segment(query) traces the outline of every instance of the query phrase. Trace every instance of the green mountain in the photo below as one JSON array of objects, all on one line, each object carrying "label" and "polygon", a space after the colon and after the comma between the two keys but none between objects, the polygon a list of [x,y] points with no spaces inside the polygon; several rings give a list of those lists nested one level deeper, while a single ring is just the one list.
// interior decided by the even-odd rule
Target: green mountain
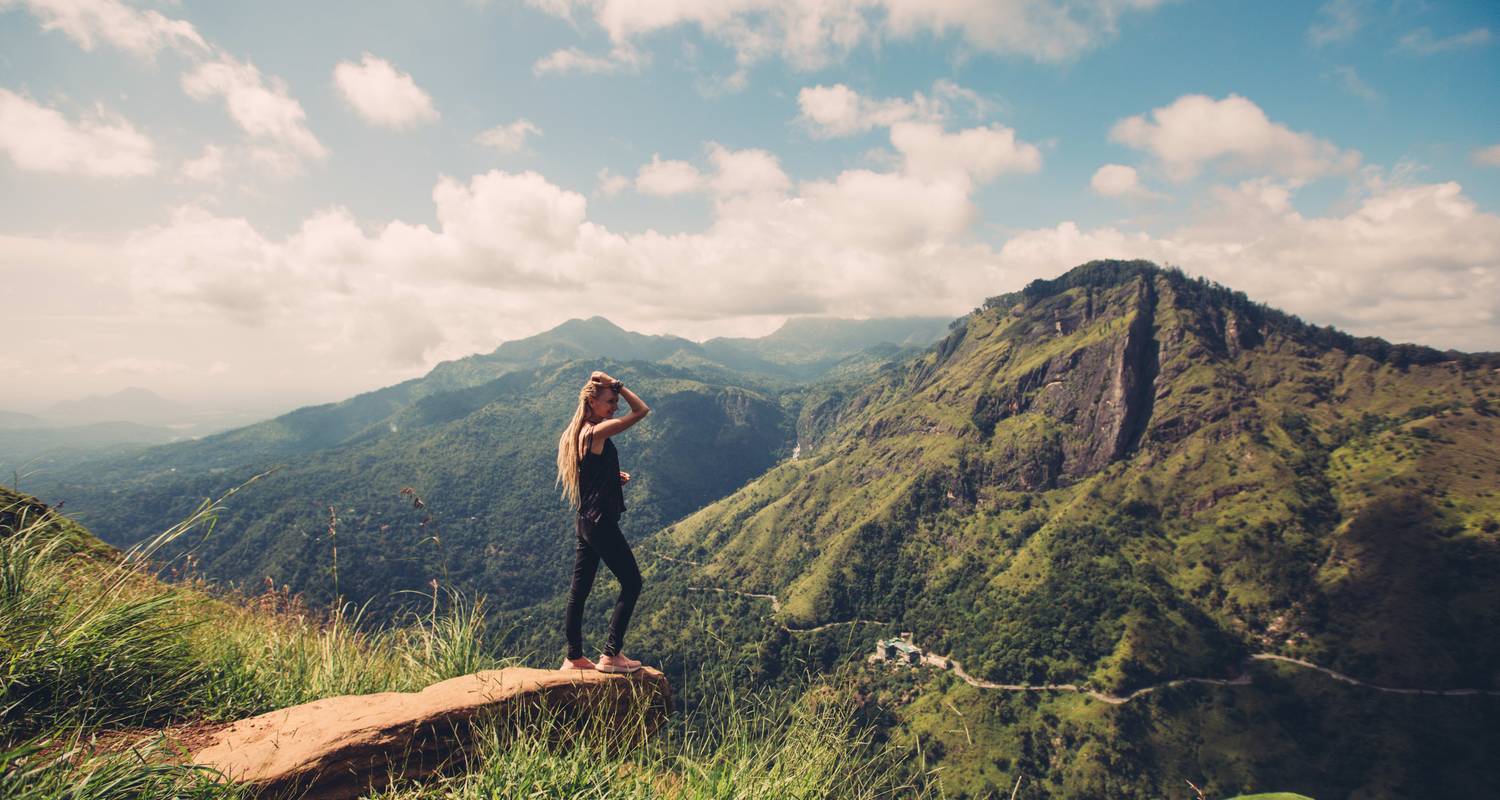
[{"label": "green mountain", "polygon": [[[769,371],[742,377],[687,339],[631,334],[598,317],[572,321],[531,339],[506,343],[490,354],[442,364],[425,377],[203,439],[55,468],[28,478],[28,489],[61,501],[114,544],[128,545],[152,535],[191,511],[197,502],[275,467],[277,471],[237,497],[197,553],[206,575],[216,580],[254,583],[268,579],[326,603],[335,594],[388,611],[412,599],[392,593],[425,589],[433,578],[495,596],[497,608],[525,607],[565,590],[571,533],[553,481],[556,437],[575,405],[577,389],[592,369],[605,368],[630,381],[655,409],[652,421],[621,442],[631,472],[629,530],[651,532],[738,488],[794,448],[791,436],[800,389],[790,375],[814,368],[855,373],[910,342],[931,339],[931,320],[915,319],[886,322],[820,321],[817,328],[830,336],[816,358],[777,373],[777,352],[751,359]],[[419,514],[402,490],[409,487],[424,501]],[[741,340],[741,354],[755,351],[755,340]],[[338,544],[338,581],[332,556]]]},{"label": "green mountain", "polygon": [[698,579],[780,595],[783,620],[803,626],[848,619],[884,619],[965,663],[972,674],[1003,682],[1086,681],[1118,692],[1181,675],[1225,674],[1251,650],[1273,648],[1375,680],[1401,685],[1494,687],[1500,679],[1500,522],[1500,357],[1451,354],[1349,337],[1309,326],[1224,289],[1143,263],[1096,263],[984,303],[936,347],[839,400],[806,412],[799,424],[801,455],[666,530],[656,544],[701,564]]},{"label": "green mountain", "polygon": [[[661,532],[647,546],[667,556],[648,577],[642,646],[692,664],[704,645],[676,634],[688,620],[707,620],[742,654],[730,666],[748,683],[777,680],[787,670],[862,661],[878,639],[904,630],[923,648],[961,663],[979,686],[935,668],[871,668],[864,694],[870,719],[894,741],[922,747],[952,797],[1007,796],[1019,771],[1034,797],[1188,797],[1187,780],[1216,797],[1277,785],[1318,797],[1463,796],[1493,785],[1500,714],[1500,364],[1500,359],[1355,338],[1274,311],[1222,287],[1143,263],[1099,262],[987,301],[927,353],[877,371],[872,379],[807,396],[798,420],[799,455]],[[1375,687],[1355,685],[1293,662],[1250,659],[1254,654],[1299,659]],[[1026,689],[1053,683],[1081,689]]]},{"label": "green mountain", "polygon": [[641,363],[620,365],[599,360],[517,371],[480,386],[423,397],[335,446],[282,460],[251,459],[232,467],[191,470],[160,466],[166,456],[150,450],[139,459],[145,467],[132,478],[102,484],[54,484],[47,492],[68,500],[68,508],[113,544],[133,544],[189,513],[203,497],[215,496],[272,467],[278,468],[227,503],[211,535],[192,543],[207,578],[254,584],[267,579],[326,604],[335,594],[385,610],[413,602],[402,590],[425,591],[431,580],[489,594],[496,609],[525,605],[566,590],[573,532],[554,483],[556,439],[576,403],[577,390],[592,368],[605,368],[630,383],[653,404],[653,420],[620,444],[634,478],[628,490],[627,528],[638,532],[656,529],[724,495],[768,468],[788,446],[789,422],[773,399],[751,388],[707,383],[684,369]]}]

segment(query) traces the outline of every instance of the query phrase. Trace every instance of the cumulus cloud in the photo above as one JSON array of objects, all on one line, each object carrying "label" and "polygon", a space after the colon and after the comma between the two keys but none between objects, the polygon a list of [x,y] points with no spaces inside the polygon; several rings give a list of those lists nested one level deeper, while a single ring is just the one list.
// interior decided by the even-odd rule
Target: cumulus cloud
[{"label": "cumulus cloud", "polygon": [[1097,170],[1090,181],[1091,189],[1097,194],[1108,197],[1119,197],[1142,196],[1149,194],[1141,184],[1136,170],[1130,166],[1115,164],[1107,164]]},{"label": "cumulus cloud", "polygon": [[527,119],[520,119],[514,122],[493,127],[482,132],[475,137],[476,142],[504,153],[516,153],[524,148],[528,137],[542,135],[541,129]]},{"label": "cumulus cloud", "polygon": [[154,10],[139,10],[126,5],[118,0],[0,0],[0,8],[12,5],[24,5],[41,23],[43,29],[60,31],[86,51],[92,51],[101,41],[141,57],[152,58],[162,49],[170,48],[192,54],[206,52],[209,47],[190,22],[169,18]]},{"label": "cumulus cloud", "polygon": [[1197,176],[1206,164],[1216,162],[1227,168],[1268,171],[1289,178],[1305,179],[1350,172],[1357,168],[1361,159],[1357,152],[1342,150],[1331,143],[1271,121],[1255,103],[1233,93],[1221,101],[1202,95],[1186,95],[1145,115],[1129,117],[1116,123],[1109,136],[1112,140],[1154,154],[1170,179],[1181,182]]},{"label": "cumulus cloud", "polygon": [[597,174],[598,185],[595,191],[596,196],[608,197],[616,195],[630,187],[631,182],[628,177],[614,173],[609,168],[601,168]]},{"label": "cumulus cloud", "polygon": [[366,121],[378,126],[398,130],[436,121],[440,117],[429,94],[418,86],[410,74],[398,71],[391,63],[366,52],[359,63],[341,61],[334,69],[335,84],[346,102]]},{"label": "cumulus cloud", "polygon": [[328,351],[374,342],[391,364],[413,364],[492,347],[499,336],[523,334],[592,309],[593,287],[606,280],[615,288],[611,316],[622,322],[675,320],[743,327],[768,316],[809,313],[866,315],[947,312],[972,307],[976,285],[993,285],[1000,276],[985,263],[987,248],[963,240],[975,213],[966,180],[929,180],[902,172],[847,171],[831,179],[794,184],[768,151],[706,147],[707,172],[692,171],[700,188],[715,197],[712,225],[701,232],[672,235],[616,233],[588,219],[586,199],[533,173],[487,172],[464,181],[443,177],[433,189],[436,226],[394,220],[378,228],[362,228],[342,208],[319,212],[286,238],[271,238],[243,219],[186,206],[164,224],[136,232],[123,249],[139,302],[177,314],[204,314],[262,331],[296,327],[312,345]]},{"label": "cumulus cloud", "polygon": [[699,171],[688,162],[677,160],[662,160],[658,154],[653,156],[651,163],[644,165],[639,169],[635,182],[635,189],[642,194],[666,196],[696,192],[703,187],[703,178]]},{"label": "cumulus cloud", "polygon": [[1434,36],[1430,29],[1423,27],[1411,31],[1401,37],[1397,42],[1396,51],[1414,55],[1426,56],[1487,45],[1492,37],[1488,28],[1480,27],[1462,33],[1440,38]]},{"label": "cumulus cloud", "polygon": [[1471,155],[1472,162],[1484,166],[1500,167],[1500,143],[1475,150]]},{"label": "cumulus cloud", "polygon": [[127,177],[151,174],[157,169],[152,142],[125,119],[98,107],[91,117],[72,122],[56,109],[44,106],[22,95],[0,88],[0,147],[21,170],[74,174],[96,177]]},{"label": "cumulus cloud", "polygon": [[[277,342],[276,356],[291,366],[353,364],[372,377],[419,369],[590,313],[605,313],[627,327],[658,331],[768,330],[789,314],[868,316],[963,313],[984,298],[1095,258],[1142,257],[1177,264],[1319,323],[1337,324],[1355,333],[1471,349],[1500,347],[1500,217],[1481,211],[1457,184],[1370,181],[1362,198],[1335,214],[1303,215],[1292,203],[1298,180],[1268,176],[1216,188],[1190,222],[1145,230],[1063,224],[1019,232],[997,248],[974,238],[976,168],[909,169],[904,159],[888,171],[855,168],[816,180],[793,181],[772,153],[708,144],[693,169],[698,189],[712,198],[709,223],[699,230],[671,234],[615,231],[590,218],[586,198],[533,172],[490,171],[464,179],[443,177],[432,188],[434,224],[398,220],[363,225],[343,208],[322,209],[287,235],[273,235],[238,217],[189,206],[117,245],[60,255],[34,251],[50,263],[76,261],[81,275],[119,258],[125,265],[105,272],[130,279],[133,312],[154,325],[182,319],[173,330],[213,331],[213,337]],[[152,355],[196,365],[224,355],[163,349]],[[100,310],[120,314],[122,292],[111,290],[96,299]],[[27,248],[10,240],[0,252],[19,265]],[[233,381],[256,371],[236,354]],[[611,287],[608,310],[598,304],[601,285]],[[87,363],[131,354],[103,352]]]},{"label": "cumulus cloud", "polygon": [[891,142],[904,159],[904,170],[917,177],[928,178],[962,177],[985,183],[1007,172],[1032,173],[1041,169],[1042,159],[1037,146],[1017,140],[1014,130],[998,124],[947,133],[937,124],[905,122],[891,126]]},{"label": "cumulus cloud", "polygon": [[[982,52],[1027,57],[1040,62],[1066,61],[1114,36],[1121,15],[1156,7],[1161,0],[1076,0],[1060,3],[1031,0],[949,0],[940,4],[922,0],[731,0],[528,0],[534,8],[567,19],[590,18],[606,32],[618,50],[656,32],[677,27],[692,27],[735,51],[737,62],[744,66],[775,56],[802,70],[819,69],[841,59],[858,45],[920,36],[943,37],[956,34],[970,49]],[[547,58],[548,70],[588,66],[603,71],[613,60],[560,50]],[[533,69],[542,71],[542,61]]]},{"label": "cumulus cloud", "polygon": [[943,115],[937,103],[917,92],[911,100],[900,98],[874,100],[864,97],[844,84],[830,86],[805,87],[799,93],[800,120],[816,137],[827,138],[848,136],[908,120],[940,120]]},{"label": "cumulus cloud", "polygon": [[743,195],[782,194],[791,188],[791,181],[781,168],[779,161],[772,153],[761,149],[731,150],[716,143],[710,145],[710,160],[715,170],[710,185],[714,193],[722,197]]},{"label": "cumulus cloud", "polygon": [[322,159],[328,151],[306,126],[304,110],[298,101],[291,97],[285,82],[278,78],[265,79],[252,63],[241,61],[222,53],[217,59],[201,63],[183,75],[181,82],[184,91],[199,102],[222,98],[231,117],[255,144],[254,154],[269,163],[291,168],[302,158]]}]

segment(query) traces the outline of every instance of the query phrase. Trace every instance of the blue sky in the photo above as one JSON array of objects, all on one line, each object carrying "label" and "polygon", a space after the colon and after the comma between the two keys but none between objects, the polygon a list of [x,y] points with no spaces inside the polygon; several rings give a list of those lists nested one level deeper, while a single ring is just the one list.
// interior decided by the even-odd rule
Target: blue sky
[{"label": "blue sky", "polygon": [[1299,4],[1139,0],[799,0],[535,0],[529,3],[257,3],[0,0],[0,278],[35,299],[15,315],[21,341],[0,364],[30,377],[0,408],[41,408],[54,401],[138,384],[194,402],[280,406],[347,396],[582,315],[602,314],[631,329],[701,337],[768,333],[790,315],[961,314],[988,297],[1096,257],[1145,257],[1182,266],[1310,319],[1364,334],[1469,350],[1500,348],[1500,4],[1357,0]]}]

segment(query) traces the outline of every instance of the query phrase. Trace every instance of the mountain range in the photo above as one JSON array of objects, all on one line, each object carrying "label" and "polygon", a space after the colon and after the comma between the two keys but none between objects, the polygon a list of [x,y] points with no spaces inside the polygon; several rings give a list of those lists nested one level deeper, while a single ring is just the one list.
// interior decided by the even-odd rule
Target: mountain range
[{"label": "mountain range", "polygon": [[[1177,796],[1185,779],[1215,787],[1278,785],[1314,796],[1462,796],[1492,785],[1500,662],[1500,357],[1394,344],[1311,325],[1224,287],[1144,262],[1107,261],[989,299],[959,320],[792,325],[766,339],[703,342],[630,334],[597,317],[435,368],[427,377],[205,439],[70,467],[27,489],[67,507],[112,544],[135,542],[257,473],[280,467],[236,496],[197,552],[213,580],[285,585],[320,603],[350,598],[380,615],[400,613],[434,579],[486,594],[509,647],[553,657],[572,539],[551,477],[555,440],[590,369],[610,370],[647,399],[654,413],[618,443],[632,480],[624,528],[636,542],[648,582],[631,638],[678,679],[718,647],[715,665],[751,685],[793,680],[795,671],[855,668],[878,638],[898,633],[965,671],[867,671],[866,713],[879,736],[925,745],[955,797],[996,796],[1017,765],[1065,796]],[[589,608],[600,617],[612,594],[600,587]]]}]

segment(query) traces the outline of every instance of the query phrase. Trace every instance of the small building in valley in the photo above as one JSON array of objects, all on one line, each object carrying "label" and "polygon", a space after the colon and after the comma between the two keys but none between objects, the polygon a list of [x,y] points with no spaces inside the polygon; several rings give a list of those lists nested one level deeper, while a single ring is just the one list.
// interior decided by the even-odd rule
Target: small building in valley
[{"label": "small building in valley", "polygon": [[882,639],[877,642],[875,656],[876,660],[903,662],[916,666],[922,664],[922,649],[898,637],[889,639]]}]

